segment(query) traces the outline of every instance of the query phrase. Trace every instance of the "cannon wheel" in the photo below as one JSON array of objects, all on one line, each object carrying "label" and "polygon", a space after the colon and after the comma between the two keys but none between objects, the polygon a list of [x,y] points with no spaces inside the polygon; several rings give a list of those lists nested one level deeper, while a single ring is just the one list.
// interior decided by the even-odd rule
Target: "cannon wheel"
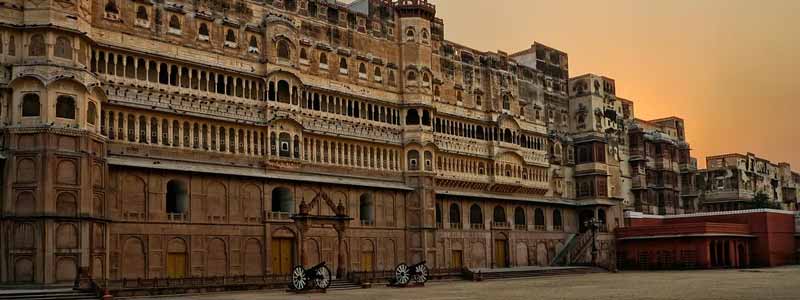
[{"label": "cannon wheel", "polygon": [[405,285],[409,282],[410,278],[409,274],[410,270],[408,266],[404,263],[401,263],[396,266],[395,271],[395,284],[400,285]]},{"label": "cannon wheel", "polygon": [[305,274],[305,269],[301,266],[297,266],[293,268],[291,275],[291,288],[294,290],[303,290],[308,288],[308,279]]},{"label": "cannon wheel", "polygon": [[331,282],[331,274],[330,269],[326,266],[322,266],[322,267],[317,269],[317,277],[315,280],[316,287],[320,289],[327,289],[329,286]]},{"label": "cannon wheel", "polygon": [[414,281],[418,283],[424,283],[428,281],[429,274],[427,266],[423,264],[419,264],[421,265],[416,266],[415,270]]}]

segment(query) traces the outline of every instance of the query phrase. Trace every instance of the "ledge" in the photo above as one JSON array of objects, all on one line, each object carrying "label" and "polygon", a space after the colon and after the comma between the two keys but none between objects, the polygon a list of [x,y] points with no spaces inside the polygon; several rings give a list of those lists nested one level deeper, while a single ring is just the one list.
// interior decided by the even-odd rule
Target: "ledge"
[{"label": "ledge", "polygon": [[300,181],[333,184],[401,190],[414,190],[403,183],[397,182],[384,181],[317,174],[300,174],[293,172],[267,170],[262,168],[253,168],[210,164],[204,163],[175,161],[171,160],[127,157],[113,156],[109,156],[107,160],[109,165],[113,165],[188,172],[225,175],[242,176],[258,178],[295,181]]},{"label": "ledge", "polygon": [[475,198],[480,198],[504,200],[509,200],[548,204],[552,204],[568,206],[577,206],[576,201],[572,200],[553,198],[531,198],[509,195],[502,195],[486,193],[467,192],[463,191],[441,190],[437,190],[436,193],[438,195],[455,196]]}]

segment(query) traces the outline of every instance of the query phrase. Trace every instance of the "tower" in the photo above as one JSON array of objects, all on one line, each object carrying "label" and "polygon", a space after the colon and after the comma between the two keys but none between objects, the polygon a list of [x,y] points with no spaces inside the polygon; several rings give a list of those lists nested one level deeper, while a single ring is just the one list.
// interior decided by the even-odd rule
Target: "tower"
[{"label": "tower", "polygon": [[[107,221],[105,217],[105,140],[100,134],[100,111],[104,97],[96,78],[90,71],[90,44],[85,33],[91,18],[92,2],[39,2],[25,1],[24,6],[4,7],[4,15],[25,16],[3,29],[2,40],[5,51],[0,55],[3,63],[12,66],[3,70],[0,95],[2,144],[0,148],[0,164],[3,168],[0,226],[0,283],[71,284],[80,272],[92,271],[96,278],[103,278],[107,261],[106,251]],[[119,12],[113,4],[107,10]]]}]

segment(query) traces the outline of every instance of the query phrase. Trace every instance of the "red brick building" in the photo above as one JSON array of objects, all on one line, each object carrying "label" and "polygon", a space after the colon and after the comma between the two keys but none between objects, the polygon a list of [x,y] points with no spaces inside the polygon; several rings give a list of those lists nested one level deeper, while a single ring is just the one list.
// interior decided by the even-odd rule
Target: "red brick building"
[{"label": "red brick building", "polygon": [[767,266],[772,267],[796,262],[797,254],[795,219],[795,212],[765,209],[704,213],[667,216],[647,215],[629,211],[625,216],[626,227],[617,229],[617,258],[619,267],[625,269],[655,269],[702,268]]}]

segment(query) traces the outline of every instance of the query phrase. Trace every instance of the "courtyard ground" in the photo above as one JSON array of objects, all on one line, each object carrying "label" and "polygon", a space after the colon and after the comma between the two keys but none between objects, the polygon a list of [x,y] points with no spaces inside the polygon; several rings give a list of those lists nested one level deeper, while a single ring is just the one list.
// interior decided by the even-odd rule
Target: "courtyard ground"
[{"label": "courtyard ground", "polygon": [[278,300],[335,299],[358,300],[421,299],[432,300],[485,299],[565,300],[580,299],[611,299],[615,300],[628,299],[690,300],[711,299],[737,300],[741,299],[800,300],[800,265],[767,269],[676,271],[603,273],[495,281],[473,282],[463,281],[431,283],[422,288],[396,289],[383,287],[367,289],[339,291],[331,291],[326,294],[316,294],[298,295],[276,291],[265,291],[173,297],[158,299],[188,299],[195,300],[218,299],[243,300]]}]

